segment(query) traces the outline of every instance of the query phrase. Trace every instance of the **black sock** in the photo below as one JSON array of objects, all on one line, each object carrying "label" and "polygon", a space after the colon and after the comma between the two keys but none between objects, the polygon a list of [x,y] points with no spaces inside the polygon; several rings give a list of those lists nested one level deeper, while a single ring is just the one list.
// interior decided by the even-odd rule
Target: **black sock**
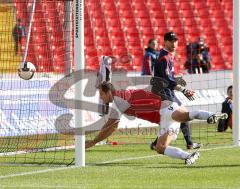
[{"label": "black sock", "polygon": [[181,123],[180,127],[184,137],[187,144],[188,145],[192,145],[193,143],[191,139],[190,130],[189,123],[187,122],[183,123]]},{"label": "black sock", "polygon": [[157,137],[154,142],[151,143],[156,146],[157,145],[158,137]]}]

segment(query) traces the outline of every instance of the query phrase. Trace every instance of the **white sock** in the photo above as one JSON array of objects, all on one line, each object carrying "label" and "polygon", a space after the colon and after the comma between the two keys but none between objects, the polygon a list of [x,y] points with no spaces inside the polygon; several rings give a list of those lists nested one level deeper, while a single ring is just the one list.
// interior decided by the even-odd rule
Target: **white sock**
[{"label": "white sock", "polygon": [[190,120],[197,119],[202,120],[206,120],[212,115],[214,114],[211,112],[200,110],[196,110],[198,111],[191,111],[189,112],[189,116]]},{"label": "white sock", "polygon": [[191,154],[187,152],[186,152],[181,149],[176,147],[169,146],[165,149],[164,154],[165,155],[166,155],[173,158],[181,159],[185,159]]}]

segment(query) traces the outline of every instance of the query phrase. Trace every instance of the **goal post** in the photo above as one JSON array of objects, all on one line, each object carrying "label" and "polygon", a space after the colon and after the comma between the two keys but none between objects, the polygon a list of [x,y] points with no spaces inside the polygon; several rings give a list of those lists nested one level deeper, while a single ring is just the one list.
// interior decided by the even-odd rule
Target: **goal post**
[{"label": "goal post", "polygon": [[240,7],[240,3],[238,0],[234,0],[233,3],[233,18],[234,22],[233,33],[233,78],[233,86],[234,86],[233,90],[234,94],[233,99],[234,99],[233,108],[233,126],[234,124],[233,133],[233,141],[234,145],[239,146],[240,146],[240,117],[239,119],[240,113],[240,106],[239,108],[240,100],[240,89],[239,91],[240,85],[240,65],[239,67],[240,59],[240,52],[239,54],[240,42],[239,36],[240,34],[240,11],[239,13]]},{"label": "goal post", "polygon": [[[85,68],[84,61],[84,0],[74,0],[74,31],[74,51],[75,71],[83,70]],[[80,134],[76,133],[75,138],[75,165],[78,166],[85,166],[85,137],[84,132]],[[75,127],[78,128],[83,127],[83,117],[82,108],[80,107],[76,107],[75,114]],[[77,82],[75,85],[75,99],[79,99],[78,100],[82,99],[82,92],[83,94],[82,86],[82,82]],[[80,77],[77,74],[76,77]]]}]

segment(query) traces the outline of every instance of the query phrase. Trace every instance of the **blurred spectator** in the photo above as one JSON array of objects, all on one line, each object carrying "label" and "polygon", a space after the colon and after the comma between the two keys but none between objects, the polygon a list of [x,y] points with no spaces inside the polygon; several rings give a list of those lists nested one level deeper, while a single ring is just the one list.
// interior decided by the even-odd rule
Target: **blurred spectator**
[{"label": "blurred spectator", "polygon": [[211,65],[212,59],[210,54],[209,53],[209,47],[207,46],[202,38],[199,38],[199,41],[193,43],[189,43],[187,46],[187,59],[185,65],[186,70],[187,68],[188,73],[209,73],[210,68],[211,70]]},{"label": "blurred spectator", "polygon": [[157,55],[158,41],[155,39],[150,39],[148,43],[148,46],[145,50],[145,52],[142,64],[142,70],[141,75],[152,75],[153,69],[153,65],[155,58],[156,60]]},{"label": "blurred spectator", "polygon": [[220,120],[218,124],[218,132],[221,132],[226,131],[226,130],[229,126],[232,130],[232,105],[233,93],[232,89],[233,91],[233,87],[232,85],[228,87],[227,91],[227,95],[228,95],[224,102],[222,104],[222,108],[221,112],[223,113],[227,113],[228,114],[228,118],[224,120]]},{"label": "blurred spectator", "polygon": [[22,42],[22,38],[25,37],[26,37],[26,28],[23,24],[21,19],[18,19],[18,20],[12,32],[13,38],[14,38],[15,46],[15,53],[17,56],[19,49],[21,53]]}]

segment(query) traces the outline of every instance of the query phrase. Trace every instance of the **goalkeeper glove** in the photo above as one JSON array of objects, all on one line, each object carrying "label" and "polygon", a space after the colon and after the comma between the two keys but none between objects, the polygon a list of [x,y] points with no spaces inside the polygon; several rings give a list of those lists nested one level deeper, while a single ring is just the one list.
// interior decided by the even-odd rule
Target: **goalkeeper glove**
[{"label": "goalkeeper glove", "polygon": [[187,98],[191,101],[195,100],[194,94],[195,92],[191,90],[189,90],[185,88],[181,87],[180,90]]},{"label": "goalkeeper glove", "polygon": [[177,76],[179,77],[175,77],[176,82],[177,84],[183,86],[181,87],[185,87],[187,84],[185,80],[184,80],[182,76]]}]

